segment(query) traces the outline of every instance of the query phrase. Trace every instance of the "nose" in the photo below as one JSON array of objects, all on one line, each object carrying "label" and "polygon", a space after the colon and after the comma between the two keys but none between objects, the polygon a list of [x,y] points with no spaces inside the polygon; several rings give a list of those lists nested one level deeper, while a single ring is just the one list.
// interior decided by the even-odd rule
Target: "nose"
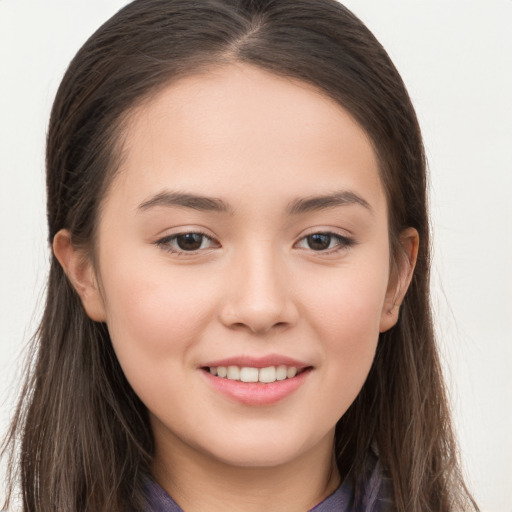
[{"label": "nose", "polygon": [[243,254],[231,265],[226,286],[226,296],[220,311],[220,320],[226,326],[232,329],[245,329],[255,334],[264,334],[274,329],[290,327],[297,322],[299,315],[293,295],[293,284],[291,278],[280,263],[277,256],[269,250],[258,250],[256,251],[247,251]]}]

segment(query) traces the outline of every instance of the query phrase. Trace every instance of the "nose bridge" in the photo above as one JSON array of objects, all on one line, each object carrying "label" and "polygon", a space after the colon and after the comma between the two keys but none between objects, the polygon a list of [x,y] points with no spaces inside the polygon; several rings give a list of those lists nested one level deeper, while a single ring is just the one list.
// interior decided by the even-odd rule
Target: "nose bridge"
[{"label": "nose bridge", "polygon": [[294,322],[297,318],[290,287],[290,283],[286,276],[286,271],[284,261],[269,241],[247,245],[235,255],[232,265],[232,270],[229,274],[231,281],[227,287],[228,293],[224,311],[224,322],[232,326],[244,326],[253,332],[265,332],[276,326],[288,325]]}]

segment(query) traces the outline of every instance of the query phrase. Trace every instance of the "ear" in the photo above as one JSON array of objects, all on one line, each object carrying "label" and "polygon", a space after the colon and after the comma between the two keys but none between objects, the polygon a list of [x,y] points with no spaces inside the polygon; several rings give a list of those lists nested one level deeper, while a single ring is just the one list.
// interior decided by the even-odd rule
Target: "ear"
[{"label": "ear", "polygon": [[417,230],[413,228],[408,228],[400,234],[399,238],[401,249],[400,254],[397,255],[397,260],[391,272],[383,308],[381,315],[380,328],[381,333],[385,332],[395,325],[398,320],[400,307],[411,281],[417,259],[419,243],[419,236]]},{"label": "ear", "polygon": [[71,242],[71,236],[68,230],[63,229],[56,234],[53,241],[53,252],[63,269],[72,285],[80,297],[85,310],[88,316],[93,320],[99,322],[104,322],[106,318],[104,303],[100,291],[95,273],[91,263],[85,252],[74,247]]}]

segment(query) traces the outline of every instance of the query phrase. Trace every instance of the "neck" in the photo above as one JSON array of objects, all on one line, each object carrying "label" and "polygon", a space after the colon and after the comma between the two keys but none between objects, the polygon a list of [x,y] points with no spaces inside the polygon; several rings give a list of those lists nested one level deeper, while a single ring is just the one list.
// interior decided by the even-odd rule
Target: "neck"
[{"label": "neck", "polygon": [[182,508],[188,512],[211,510],[258,512],[272,510],[283,512],[295,512],[299,510],[309,510],[335,491],[341,481],[333,454],[334,433],[330,432],[316,447],[291,461],[273,467],[255,467],[235,466],[219,460],[207,454],[201,453],[186,445],[165,440],[157,443],[155,460],[152,469],[155,479]]}]

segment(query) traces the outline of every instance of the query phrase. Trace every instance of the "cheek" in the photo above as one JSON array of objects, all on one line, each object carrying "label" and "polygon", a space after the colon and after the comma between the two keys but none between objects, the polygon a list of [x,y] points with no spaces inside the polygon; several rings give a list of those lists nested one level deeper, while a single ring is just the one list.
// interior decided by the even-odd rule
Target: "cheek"
[{"label": "cheek", "polygon": [[121,365],[128,377],[130,372],[144,366],[152,368],[177,366],[189,357],[195,343],[199,338],[199,334],[211,317],[211,300],[206,300],[209,295],[205,289],[205,283],[187,279],[186,273],[172,273],[163,268],[152,269],[147,267],[131,268],[127,265],[120,264],[105,277],[104,289],[108,291],[105,297],[107,316],[107,323],[114,348]]},{"label": "cheek", "polygon": [[311,290],[301,292],[304,297],[310,297],[305,305],[306,315],[308,310],[318,328],[322,330],[328,339],[338,339],[345,342],[338,345],[341,350],[344,345],[348,347],[360,347],[368,337],[372,338],[379,333],[379,325],[387,289],[387,267],[379,262],[375,264],[349,269],[341,268],[336,275],[330,275],[321,280],[317,280],[315,288]]},{"label": "cheek", "polygon": [[180,398],[188,395],[195,384],[189,380],[190,374],[185,370],[193,366],[194,356],[201,339],[201,333],[211,317],[211,300],[198,300],[207,296],[203,289],[202,295],[190,282],[175,275],[167,275],[163,268],[154,273],[146,267],[144,271],[135,269],[123,269],[119,265],[115,271],[110,271],[104,288],[109,291],[106,300],[107,323],[113,347],[121,367],[128,381],[141,400],[150,410],[165,411],[169,408],[178,411],[181,403]]},{"label": "cheek", "polygon": [[330,392],[325,395],[332,397],[333,416],[337,419],[343,415],[356,397],[364,383],[372,365],[379,337],[379,326],[387,285],[387,270],[386,266],[381,273],[378,265],[373,269],[368,269],[364,272],[340,272],[339,279],[326,281],[314,294],[310,294],[310,300],[308,308],[312,324],[316,330],[316,335],[323,347],[326,392],[328,387]]}]

